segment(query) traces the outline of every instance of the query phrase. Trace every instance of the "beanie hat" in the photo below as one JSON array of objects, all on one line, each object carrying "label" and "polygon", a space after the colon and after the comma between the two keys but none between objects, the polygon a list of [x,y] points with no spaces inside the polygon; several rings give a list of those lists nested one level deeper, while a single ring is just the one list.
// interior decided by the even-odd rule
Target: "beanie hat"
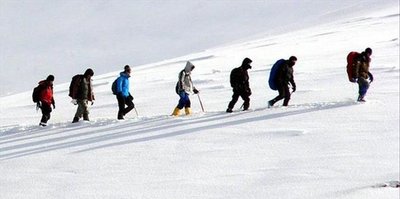
[{"label": "beanie hat", "polygon": [[93,76],[94,74],[93,70],[90,68],[89,68],[85,71],[84,76]]},{"label": "beanie hat", "polygon": [[53,75],[49,75],[46,79],[48,81],[54,81],[54,76]]}]

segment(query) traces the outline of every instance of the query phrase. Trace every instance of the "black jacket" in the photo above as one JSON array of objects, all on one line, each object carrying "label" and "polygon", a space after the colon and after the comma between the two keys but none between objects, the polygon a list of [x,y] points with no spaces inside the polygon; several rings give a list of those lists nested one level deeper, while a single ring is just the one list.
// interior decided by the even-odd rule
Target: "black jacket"
[{"label": "black jacket", "polygon": [[296,85],[294,79],[294,74],[293,76],[294,69],[293,71],[293,66],[290,62],[289,60],[286,60],[278,70],[277,73],[277,83],[281,85],[287,85],[290,83],[295,89]]}]

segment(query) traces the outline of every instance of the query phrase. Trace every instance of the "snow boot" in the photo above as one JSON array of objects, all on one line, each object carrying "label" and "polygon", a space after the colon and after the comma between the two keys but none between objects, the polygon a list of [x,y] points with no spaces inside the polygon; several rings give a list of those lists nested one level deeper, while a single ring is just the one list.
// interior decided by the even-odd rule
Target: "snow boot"
[{"label": "snow boot", "polygon": [[366,102],[363,95],[359,95],[357,101],[360,102]]},{"label": "snow boot", "polygon": [[191,113],[191,108],[187,107],[185,109],[185,113],[186,115],[190,115]]},{"label": "snow boot", "polygon": [[173,116],[178,116],[180,113],[180,109],[177,107],[176,107],[173,112],[172,115]]},{"label": "snow boot", "polygon": [[77,123],[79,121],[79,117],[74,117],[72,123]]},{"label": "snow boot", "polygon": [[232,113],[233,112],[231,108],[227,108],[226,112],[228,113]]}]

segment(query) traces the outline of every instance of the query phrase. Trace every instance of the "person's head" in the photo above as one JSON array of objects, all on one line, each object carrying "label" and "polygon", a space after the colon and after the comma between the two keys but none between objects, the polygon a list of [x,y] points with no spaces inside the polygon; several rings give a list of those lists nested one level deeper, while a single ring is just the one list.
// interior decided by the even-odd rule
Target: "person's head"
[{"label": "person's head", "polygon": [[125,65],[124,70],[124,72],[130,75],[131,71],[131,69],[129,65]]},{"label": "person's head", "polygon": [[85,71],[84,76],[87,77],[92,77],[94,75],[94,71],[90,68],[89,68]]},{"label": "person's head", "polygon": [[368,47],[369,48],[366,48],[364,52],[366,53],[368,57],[372,55],[372,49]]},{"label": "person's head", "polygon": [[46,79],[46,80],[49,84],[53,84],[54,78],[54,76],[53,75],[49,75]]},{"label": "person's head", "polygon": [[187,72],[191,72],[195,67],[190,61],[187,61],[185,68],[186,73]]},{"label": "person's head", "polygon": [[242,64],[243,69],[248,70],[246,69],[250,69],[253,67],[250,65],[252,62],[252,60],[251,59],[246,57],[243,61]]},{"label": "person's head", "polygon": [[293,56],[292,55],[289,59],[289,64],[290,66],[294,66],[297,60],[297,57]]}]

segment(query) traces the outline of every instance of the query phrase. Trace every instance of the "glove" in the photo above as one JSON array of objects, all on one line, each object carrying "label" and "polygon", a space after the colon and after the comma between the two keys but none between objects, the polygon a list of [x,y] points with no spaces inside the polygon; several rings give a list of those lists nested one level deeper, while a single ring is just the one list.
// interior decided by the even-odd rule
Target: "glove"
[{"label": "glove", "polygon": [[195,87],[193,90],[194,94],[198,94],[199,92]]},{"label": "glove", "polygon": [[71,103],[74,105],[77,105],[78,104],[76,99],[72,99]]},{"label": "glove", "polygon": [[91,106],[93,106],[94,102],[94,101],[95,100],[91,101]]},{"label": "glove", "polygon": [[293,87],[292,90],[292,92],[295,92],[296,91],[296,87]]},{"label": "glove", "polygon": [[373,82],[374,78],[372,74],[369,72],[368,71],[369,80],[370,78],[370,83]]},{"label": "glove", "polygon": [[54,110],[56,108],[55,105],[55,103],[52,104]]},{"label": "glove", "polygon": [[131,94],[129,94],[128,99],[132,101],[134,98]]},{"label": "glove", "polygon": [[40,100],[38,103],[37,101],[37,107],[40,108],[42,107],[42,104]]},{"label": "glove", "polygon": [[350,81],[354,83],[357,82],[357,78],[351,78]]}]

